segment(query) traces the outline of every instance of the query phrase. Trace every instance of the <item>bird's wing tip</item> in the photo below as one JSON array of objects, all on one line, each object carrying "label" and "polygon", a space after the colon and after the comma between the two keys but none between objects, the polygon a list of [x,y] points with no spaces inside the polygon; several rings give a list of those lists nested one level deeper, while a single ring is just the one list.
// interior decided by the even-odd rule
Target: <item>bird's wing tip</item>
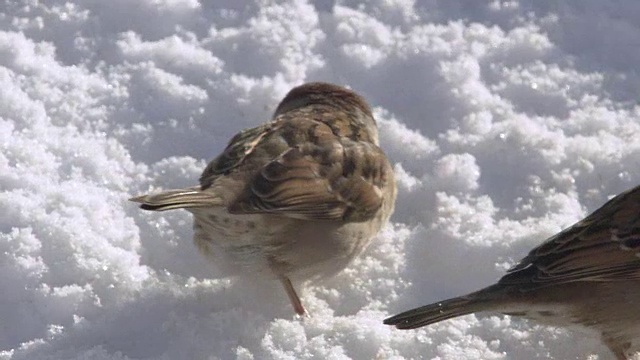
[{"label": "bird's wing tip", "polygon": [[398,327],[396,328],[400,328],[400,327],[405,320],[404,318],[399,315],[394,315],[383,320],[383,324]]},{"label": "bird's wing tip", "polygon": [[141,196],[137,196],[129,198],[128,201],[139,203],[144,203],[145,201],[146,195],[139,195]]},{"label": "bird's wing tip", "polygon": [[383,320],[383,324],[388,325],[395,325],[395,324],[393,317],[388,317],[390,318],[387,318]]}]

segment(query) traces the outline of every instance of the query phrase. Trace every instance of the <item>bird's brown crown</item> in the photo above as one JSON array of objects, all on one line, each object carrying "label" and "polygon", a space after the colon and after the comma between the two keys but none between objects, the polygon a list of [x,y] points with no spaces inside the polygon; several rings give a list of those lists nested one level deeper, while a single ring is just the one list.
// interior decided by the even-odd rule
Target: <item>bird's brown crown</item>
[{"label": "bird's brown crown", "polygon": [[[313,106],[323,114],[314,118],[328,124],[335,130],[343,128],[337,132],[344,136],[360,138],[378,144],[377,126],[370,106],[364,98],[353,91],[344,87],[329,83],[319,82],[313,82],[298,86],[290,90],[278,106],[273,116],[274,119],[283,114],[296,110]],[[326,108],[331,111],[321,111]]]}]

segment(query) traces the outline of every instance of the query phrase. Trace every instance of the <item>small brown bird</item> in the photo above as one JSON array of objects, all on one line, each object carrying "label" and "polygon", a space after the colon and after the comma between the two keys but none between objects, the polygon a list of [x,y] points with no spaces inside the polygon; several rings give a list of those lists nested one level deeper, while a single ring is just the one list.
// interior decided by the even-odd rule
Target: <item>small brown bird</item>
[{"label": "small brown bird", "polygon": [[336,85],[318,82],[305,84],[291,90],[278,106],[271,122],[236,134],[222,153],[208,164],[201,177],[199,186],[131,198],[143,209],[158,211],[183,208],[194,214],[194,240],[200,251],[219,265],[235,273],[255,275],[260,273],[280,279],[296,313],[302,316],[305,310],[292,284],[329,277],[344,269],[369,243],[372,238],[386,223],[393,211],[397,190],[392,166],[379,146],[377,126],[368,103],[355,92]]},{"label": "small brown bird", "polygon": [[593,329],[599,332],[603,341],[618,359],[625,359],[640,350],[640,185],[615,197],[581,221],[557,234],[533,250],[495,284],[467,295],[416,308],[386,319],[384,323],[402,329],[413,329],[456,317],[477,312],[494,312],[531,319],[553,326],[568,326],[577,325]]}]

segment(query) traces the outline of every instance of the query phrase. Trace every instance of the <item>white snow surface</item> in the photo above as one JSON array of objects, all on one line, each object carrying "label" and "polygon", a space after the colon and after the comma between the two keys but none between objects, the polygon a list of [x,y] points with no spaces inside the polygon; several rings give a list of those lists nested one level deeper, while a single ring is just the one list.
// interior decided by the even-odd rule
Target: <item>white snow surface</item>
[{"label": "white snow surface", "polygon": [[[4,0],[0,2],[0,359],[514,359],[607,359],[611,356],[594,334],[546,327],[507,316],[471,315],[408,332],[382,325],[383,318],[410,308],[469,292],[492,283],[537,244],[601,206],[608,198],[640,183],[640,4],[637,0],[523,1],[420,0],[318,1],[77,0],[73,1]],[[331,280],[307,287],[301,294],[311,316],[296,319],[279,283],[224,277],[198,253],[192,242],[191,216],[185,211],[154,213],[142,211],[126,199],[140,193],[195,184],[206,163],[219,153],[237,131],[267,121],[281,98],[291,87],[316,79],[346,85],[364,95],[375,108],[383,146],[396,166],[400,191],[392,222],[351,266]]]}]

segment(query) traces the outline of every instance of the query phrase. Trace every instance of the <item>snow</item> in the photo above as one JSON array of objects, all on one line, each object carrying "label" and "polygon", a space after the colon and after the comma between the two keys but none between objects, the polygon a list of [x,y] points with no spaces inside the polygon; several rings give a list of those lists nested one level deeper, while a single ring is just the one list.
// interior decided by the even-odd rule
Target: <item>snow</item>
[{"label": "snow", "polygon": [[[0,4],[0,359],[372,359],[517,359],[610,358],[596,336],[501,316],[471,315],[413,331],[399,331],[381,323],[390,314],[471,291],[492,283],[529,249],[602,205],[608,198],[640,183],[640,72],[640,3],[633,0],[611,2],[469,1],[374,0],[363,4],[355,1],[216,1],[172,0],[43,2],[23,0]],[[395,164],[399,185],[397,209],[391,223],[360,258],[333,280],[307,287],[302,296],[311,316],[296,319],[279,284],[223,277],[193,247],[190,215],[182,210],[158,214],[141,211],[126,199],[146,191],[193,185],[206,165],[238,130],[268,121],[279,100],[291,87],[315,79],[347,85],[365,96],[375,108],[383,147]]]}]

